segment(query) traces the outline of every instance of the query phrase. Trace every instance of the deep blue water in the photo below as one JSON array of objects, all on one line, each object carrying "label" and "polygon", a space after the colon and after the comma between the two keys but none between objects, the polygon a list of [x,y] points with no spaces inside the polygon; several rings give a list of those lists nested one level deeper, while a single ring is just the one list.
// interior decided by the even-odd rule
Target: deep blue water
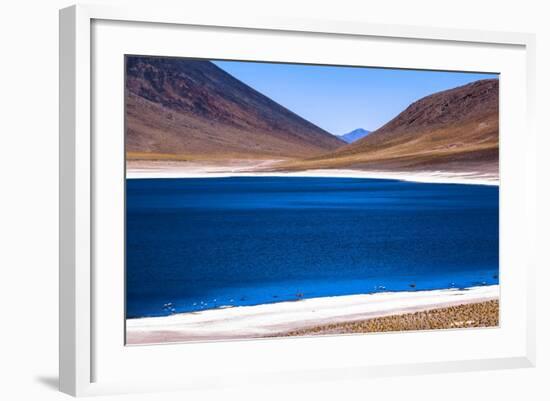
[{"label": "deep blue water", "polygon": [[175,179],[127,179],[127,317],[155,316],[234,305],[250,305],[313,297],[389,291],[436,289],[498,283],[498,186],[414,183],[391,180],[338,178],[266,177]]}]

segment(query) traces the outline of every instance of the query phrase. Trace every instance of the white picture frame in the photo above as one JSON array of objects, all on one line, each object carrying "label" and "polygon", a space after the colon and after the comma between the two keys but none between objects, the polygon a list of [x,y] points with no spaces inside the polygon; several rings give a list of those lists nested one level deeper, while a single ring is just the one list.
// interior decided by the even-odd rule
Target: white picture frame
[{"label": "white picture frame", "polygon": [[[304,380],[320,380],[378,376],[524,367],[535,366],[534,264],[532,247],[535,230],[535,134],[532,126],[534,107],[534,34],[492,32],[407,26],[377,25],[360,22],[280,19],[252,15],[239,18],[216,15],[187,14],[185,9],[168,10],[152,7],[115,8],[103,5],[79,5],[60,10],[60,363],[60,390],[73,396],[173,389],[199,389],[254,380],[273,384]],[[366,347],[365,337],[354,336],[318,339],[262,340],[188,345],[176,345],[133,347],[132,354],[126,357],[121,329],[124,318],[120,315],[120,326],[104,317],[102,304],[94,297],[97,290],[103,292],[106,301],[122,305],[124,289],[120,284],[120,274],[112,279],[94,271],[99,261],[120,260],[122,249],[103,257],[94,244],[103,237],[104,218],[109,215],[117,220],[123,219],[120,208],[114,207],[106,214],[98,196],[117,182],[106,184],[101,176],[116,170],[120,160],[105,141],[94,138],[94,131],[103,124],[97,119],[105,115],[92,99],[105,94],[94,94],[94,76],[102,71],[100,63],[111,54],[118,58],[128,38],[139,38],[139,30],[152,28],[159,37],[187,27],[223,35],[236,35],[242,39],[245,52],[245,39],[261,33],[269,43],[277,43],[278,35],[329,42],[334,38],[341,40],[384,40],[387,45],[403,41],[412,44],[437,46],[444,58],[446,46],[454,46],[452,51],[496,49],[493,60],[478,64],[481,71],[508,60],[501,95],[501,104],[512,90],[519,95],[513,100],[519,115],[501,121],[503,133],[517,129],[524,133],[520,140],[504,133],[505,146],[501,150],[501,197],[511,204],[500,212],[506,227],[516,226],[522,238],[510,234],[501,240],[501,258],[516,264],[517,273],[502,276],[502,287],[511,289],[502,300],[501,328],[477,333],[487,343],[495,344],[493,349],[464,351],[464,358],[442,354],[439,358],[419,359],[412,353],[400,359],[372,355],[372,360],[338,356],[336,351],[345,341],[355,347]],[[243,354],[239,375],[234,377],[222,368],[214,372],[182,367],[181,374],[167,375],[147,373],[137,361],[143,360],[143,366],[166,361],[170,367],[171,350],[192,360],[200,355],[218,356],[225,358]],[[423,344],[422,336],[429,336],[428,342],[444,347],[446,341],[472,342],[476,334],[476,330],[439,333],[387,334],[367,337],[367,341],[388,344],[397,349],[404,347],[403,338]],[[269,358],[285,352],[307,352],[311,359],[288,370],[284,368],[284,361],[273,361],[272,367],[268,366]],[[450,62],[434,59],[426,67],[446,69]],[[328,354],[324,365],[313,357],[321,348]],[[398,54],[396,60],[386,66],[412,68],[419,65],[400,63]],[[112,128],[124,117],[113,111]],[[165,56],[171,45],[167,45],[159,51]],[[100,371],[108,365],[113,367],[108,374]],[[263,363],[251,355],[264,355]],[[268,55],[257,55],[267,61]],[[121,188],[114,196],[124,194]],[[105,328],[98,332],[98,324]]]}]

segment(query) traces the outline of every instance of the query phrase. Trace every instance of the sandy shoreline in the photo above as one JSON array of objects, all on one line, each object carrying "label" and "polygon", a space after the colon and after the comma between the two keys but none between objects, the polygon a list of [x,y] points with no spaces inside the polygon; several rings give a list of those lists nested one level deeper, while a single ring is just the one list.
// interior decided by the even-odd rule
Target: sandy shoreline
[{"label": "sandy shoreline", "polygon": [[377,179],[391,179],[415,182],[489,185],[498,186],[499,182],[498,174],[478,172],[436,171],[388,171],[345,169],[316,169],[312,170],[280,172],[270,169],[280,161],[274,160],[272,161],[245,161],[226,164],[191,162],[148,162],[128,161],[126,177],[130,179],[139,178],[189,178],[267,176],[318,177],[364,178]]},{"label": "sandy shoreline", "polygon": [[398,315],[408,313],[495,300],[499,299],[499,285],[491,285],[460,290],[454,289],[424,291],[394,292],[316,298],[251,306],[246,306],[178,314],[162,317],[127,319],[127,344],[148,344],[173,342],[253,338],[271,336],[295,330],[332,323],[350,322],[385,316]]}]

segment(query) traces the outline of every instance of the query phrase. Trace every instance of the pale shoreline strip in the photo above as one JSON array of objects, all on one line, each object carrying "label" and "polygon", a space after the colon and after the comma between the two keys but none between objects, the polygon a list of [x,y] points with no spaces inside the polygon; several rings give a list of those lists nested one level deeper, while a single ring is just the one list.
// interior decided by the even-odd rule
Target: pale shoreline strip
[{"label": "pale shoreline strip", "polygon": [[427,171],[409,172],[400,172],[333,169],[323,169],[283,172],[269,172],[237,171],[193,168],[189,169],[168,168],[164,169],[146,168],[141,169],[137,168],[127,170],[126,178],[131,179],[176,178],[211,178],[234,177],[319,177],[342,178],[387,179],[425,183],[466,184],[499,186],[499,178],[494,174],[470,172]]},{"label": "pale shoreline strip", "polygon": [[495,300],[499,299],[499,285],[492,285],[460,289],[450,289],[423,291],[405,291],[315,298],[258,305],[206,310],[198,312],[176,314],[162,317],[126,319],[127,344],[148,344],[174,342],[253,338],[268,336],[283,332],[332,323],[349,322],[385,316],[402,314],[452,306]]}]

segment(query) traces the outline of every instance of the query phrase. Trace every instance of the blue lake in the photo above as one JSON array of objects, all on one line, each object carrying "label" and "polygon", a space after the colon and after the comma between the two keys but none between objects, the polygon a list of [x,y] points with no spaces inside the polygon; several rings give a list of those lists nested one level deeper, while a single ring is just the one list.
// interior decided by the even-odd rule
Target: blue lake
[{"label": "blue lake", "polygon": [[259,304],[316,297],[388,291],[410,291],[494,284],[498,283],[499,245],[498,186],[414,183],[392,180],[341,178],[268,177],[232,177],[227,178],[173,179],[127,179],[126,265],[127,317],[156,316],[230,306]]}]

